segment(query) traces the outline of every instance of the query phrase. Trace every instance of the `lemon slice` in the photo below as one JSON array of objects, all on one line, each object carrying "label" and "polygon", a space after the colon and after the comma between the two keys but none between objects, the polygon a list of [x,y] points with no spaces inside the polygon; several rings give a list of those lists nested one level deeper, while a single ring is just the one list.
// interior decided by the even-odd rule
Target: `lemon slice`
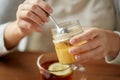
[{"label": "lemon slice", "polygon": [[48,67],[49,72],[50,70],[51,72],[51,73],[57,76],[67,76],[72,73],[72,71],[69,65],[64,65],[57,62],[52,64]]}]

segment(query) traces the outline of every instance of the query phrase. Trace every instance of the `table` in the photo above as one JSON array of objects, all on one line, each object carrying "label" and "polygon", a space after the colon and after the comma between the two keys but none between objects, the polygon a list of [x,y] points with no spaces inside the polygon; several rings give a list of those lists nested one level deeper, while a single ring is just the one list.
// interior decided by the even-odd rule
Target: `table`
[{"label": "table", "polygon": [[[36,64],[37,57],[41,54],[46,53],[44,52],[16,52],[12,53],[0,58],[0,80],[40,80],[40,77],[38,68]],[[120,80],[120,65],[113,65],[105,63],[104,60],[100,60],[98,61],[94,61],[82,64],[85,66],[85,67],[87,71],[87,80]]]}]

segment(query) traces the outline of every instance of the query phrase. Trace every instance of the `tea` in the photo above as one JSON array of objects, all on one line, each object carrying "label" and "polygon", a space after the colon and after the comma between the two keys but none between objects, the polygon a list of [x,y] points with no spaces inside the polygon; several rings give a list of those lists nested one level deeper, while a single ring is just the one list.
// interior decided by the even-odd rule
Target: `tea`
[{"label": "tea", "polygon": [[[42,80],[72,80],[72,72],[73,72],[71,68],[70,69],[69,65],[64,65],[59,63],[55,61],[50,61],[52,62],[47,62],[42,64],[42,67],[47,70],[50,71],[50,74],[45,73],[41,73]],[[56,69],[57,69],[57,70],[56,71]],[[62,70],[63,69],[65,70]],[[53,72],[53,70],[54,70],[54,71]]]},{"label": "tea", "polygon": [[65,64],[63,64],[59,63],[57,56],[55,53],[44,53],[46,54],[41,54],[37,59],[37,65],[39,69],[40,73],[40,80],[86,80],[86,71],[84,67],[79,63],[69,64],[71,65]]}]

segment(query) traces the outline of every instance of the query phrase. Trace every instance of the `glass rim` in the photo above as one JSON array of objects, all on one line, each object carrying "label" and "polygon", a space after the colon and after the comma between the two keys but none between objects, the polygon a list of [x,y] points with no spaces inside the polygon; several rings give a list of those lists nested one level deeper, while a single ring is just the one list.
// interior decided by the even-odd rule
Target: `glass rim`
[{"label": "glass rim", "polygon": [[81,72],[85,72],[86,70],[84,66],[77,62],[75,62],[72,64],[68,64],[69,66],[67,68],[59,70],[54,71],[46,69],[41,66],[43,64],[40,64],[40,60],[44,55],[49,54],[51,53],[45,53],[47,54],[42,54],[39,56],[38,56],[37,60],[37,64],[38,68],[48,73],[58,72],[59,71],[63,71],[69,69],[73,70],[73,71],[77,69]]},{"label": "glass rim", "polygon": [[[79,19],[75,19],[75,20],[67,20],[63,22],[61,22],[57,24],[59,25],[59,27],[62,27],[66,25],[66,26],[70,24],[73,24],[74,23],[74,25],[79,24],[81,28],[82,26]],[[52,28],[52,30],[57,30],[56,27]],[[72,26],[73,26],[73,25]]]},{"label": "glass rim", "polygon": [[45,71],[46,72],[52,73],[53,72],[64,71],[64,70],[71,69],[71,66],[68,66],[67,68],[59,70],[55,70],[55,71],[54,70],[50,70],[46,69],[44,67],[43,68],[41,63],[40,65],[40,59],[46,54],[44,54],[40,55],[37,59],[37,64],[38,68]]},{"label": "glass rim", "polygon": [[57,33],[57,29],[55,28],[54,28],[51,30],[52,34],[53,41],[54,43],[58,43],[65,40],[68,40],[72,37],[78,34],[82,34],[80,33],[84,32],[79,20],[77,19],[75,20],[71,20],[63,22],[60,23],[59,26],[64,27],[68,30],[68,33],[61,34]]}]

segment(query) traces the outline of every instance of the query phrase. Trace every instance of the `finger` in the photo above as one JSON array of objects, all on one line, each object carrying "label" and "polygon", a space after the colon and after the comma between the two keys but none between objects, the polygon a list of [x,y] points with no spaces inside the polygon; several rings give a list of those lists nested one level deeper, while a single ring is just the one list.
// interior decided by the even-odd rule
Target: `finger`
[{"label": "finger", "polygon": [[44,22],[37,16],[30,11],[24,10],[22,10],[19,15],[20,15],[20,17],[24,19],[27,18],[39,25],[40,25],[40,26],[44,24]]},{"label": "finger", "polygon": [[75,58],[77,61],[83,62],[91,60],[98,55],[99,52],[100,54],[101,49],[100,51],[100,47],[98,47],[95,49],[90,51],[83,54],[76,55]]},{"label": "finger", "polygon": [[77,55],[76,54],[87,52],[94,49],[99,46],[101,45],[99,39],[100,38],[96,38],[92,40],[91,40],[84,44],[77,47],[75,46],[76,47],[72,47],[69,49],[69,53]]},{"label": "finger", "polygon": [[19,26],[22,33],[27,34],[31,33],[32,31],[32,30],[27,28],[27,26],[31,26],[31,24],[27,21],[20,19],[18,21],[18,26]]},{"label": "finger", "polygon": [[31,31],[41,32],[41,30],[40,26],[33,22],[34,21],[28,20],[31,25],[29,26],[27,26],[27,28],[33,30]]},{"label": "finger", "polygon": [[71,44],[75,44],[85,40],[90,40],[96,37],[97,35],[98,37],[98,34],[96,30],[94,29],[90,29],[88,30],[83,32],[83,33],[72,38],[71,38],[70,42]]},{"label": "finger", "polygon": [[30,3],[28,4],[23,5],[22,9],[25,10],[30,10],[35,14],[38,16],[40,16],[38,17],[42,19],[42,21],[47,22],[48,22],[48,18],[45,12],[40,8],[39,7],[37,4],[32,4]]},{"label": "finger", "polygon": [[49,14],[53,12],[52,8],[50,7],[48,3],[42,0],[39,2],[40,9],[41,8],[46,12]]},{"label": "finger", "polygon": [[40,32],[41,31],[40,27],[37,26],[39,25],[37,25],[33,22],[29,20],[19,20],[18,23],[19,21],[18,25],[19,23],[19,27],[23,29],[23,32],[27,32],[26,33],[34,31]]},{"label": "finger", "polygon": [[28,2],[38,4],[40,8],[41,8],[46,12],[49,14],[52,13],[53,10],[52,9],[48,3],[46,2],[44,1],[46,0],[33,0],[35,1],[31,0],[33,1],[26,1]]}]

